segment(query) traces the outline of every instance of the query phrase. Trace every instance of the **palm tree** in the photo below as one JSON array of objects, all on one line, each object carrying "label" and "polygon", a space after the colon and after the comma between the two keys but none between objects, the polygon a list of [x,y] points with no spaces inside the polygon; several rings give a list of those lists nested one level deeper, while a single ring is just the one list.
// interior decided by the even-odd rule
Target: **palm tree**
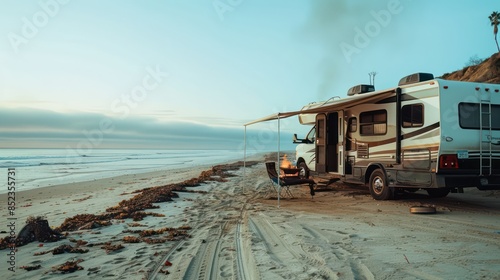
[{"label": "palm tree", "polygon": [[498,51],[500,52],[500,48],[498,44],[497,37],[498,30],[498,26],[500,22],[500,15],[499,13],[495,11],[496,12],[492,12],[492,14],[488,17],[491,23],[491,24],[494,28],[493,33],[494,31],[494,36]]}]

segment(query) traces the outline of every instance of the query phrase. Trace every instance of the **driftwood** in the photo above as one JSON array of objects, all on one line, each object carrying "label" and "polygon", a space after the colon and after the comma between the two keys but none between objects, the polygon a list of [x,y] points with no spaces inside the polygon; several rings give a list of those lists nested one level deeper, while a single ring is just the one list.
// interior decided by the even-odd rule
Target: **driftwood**
[{"label": "driftwood", "polygon": [[60,240],[62,236],[60,233],[51,229],[47,220],[42,217],[28,217],[26,224],[19,233],[16,238],[16,245],[21,246],[35,241],[42,242],[52,242]]}]

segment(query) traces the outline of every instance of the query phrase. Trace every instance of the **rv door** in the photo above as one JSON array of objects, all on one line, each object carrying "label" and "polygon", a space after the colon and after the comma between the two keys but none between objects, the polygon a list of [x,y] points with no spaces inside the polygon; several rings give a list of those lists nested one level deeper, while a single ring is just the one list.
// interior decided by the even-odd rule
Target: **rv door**
[{"label": "rv door", "polygon": [[317,114],[316,117],[316,171],[322,173],[327,171],[326,167],[327,157],[326,132],[327,134],[327,119],[325,114]]},{"label": "rv door", "polygon": [[338,140],[337,144],[338,158],[338,172],[341,176],[345,174],[345,163],[344,165],[345,159],[344,161],[345,154],[344,141],[345,137],[344,128],[344,111],[342,110],[337,112],[338,114]]},{"label": "rv door", "polygon": [[344,134],[343,111],[336,111],[325,114],[318,114],[316,117],[316,171],[322,173],[324,172],[344,175]]}]

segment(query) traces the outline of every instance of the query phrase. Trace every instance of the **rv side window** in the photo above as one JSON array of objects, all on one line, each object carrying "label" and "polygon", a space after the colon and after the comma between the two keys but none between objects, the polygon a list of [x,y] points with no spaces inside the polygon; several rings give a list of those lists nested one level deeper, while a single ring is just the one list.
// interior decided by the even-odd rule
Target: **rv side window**
[{"label": "rv side window", "polygon": [[[479,129],[480,119],[480,112],[478,103],[466,103],[462,102],[464,103],[459,103],[459,123],[461,128],[470,129]],[[491,128],[494,130],[500,130],[500,105],[495,105],[491,104]],[[483,129],[489,129],[489,119],[490,115],[487,114],[489,109],[488,104],[482,104],[481,108],[483,113],[482,123]]]},{"label": "rv side window", "polygon": [[348,122],[349,132],[356,132],[357,130],[357,119],[354,117],[351,118],[350,117]]},{"label": "rv side window", "polygon": [[387,128],[387,114],[386,110],[378,110],[376,111],[364,112],[360,114],[360,134],[364,136],[375,135],[381,135],[386,134]]},{"label": "rv side window", "polygon": [[406,105],[402,107],[402,126],[406,128],[413,127],[418,127],[423,126],[424,122],[423,105],[421,104],[412,104],[410,105]]}]

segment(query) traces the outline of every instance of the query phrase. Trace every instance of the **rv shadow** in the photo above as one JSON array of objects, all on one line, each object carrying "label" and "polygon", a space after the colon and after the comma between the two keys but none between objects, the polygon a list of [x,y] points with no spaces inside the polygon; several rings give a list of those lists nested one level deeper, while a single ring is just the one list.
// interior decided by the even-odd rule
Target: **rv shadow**
[{"label": "rv shadow", "polygon": [[[352,195],[371,196],[369,191],[367,187],[363,185],[358,184],[354,184],[343,182],[336,182],[327,185],[324,187],[324,191],[329,191],[342,192],[342,194],[352,196]],[[318,192],[319,190],[315,191]]]},{"label": "rv shadow", "polygon": [[424,190],[420,190],[413,193],[405,192],[398,195],[396,199],[402,202],[414,205],[431,205],[438,209],[444,209],[448,211],[452,211],[460,210],[458,211],[489,212],[487,213],[496,212],[500,214],[500,201],[496,195],[491,195],[488,193],[482,192],[478,190],[471,190],[466,194],[450,194],[446,197],[440,198],[436,198],[430,197]]}]

